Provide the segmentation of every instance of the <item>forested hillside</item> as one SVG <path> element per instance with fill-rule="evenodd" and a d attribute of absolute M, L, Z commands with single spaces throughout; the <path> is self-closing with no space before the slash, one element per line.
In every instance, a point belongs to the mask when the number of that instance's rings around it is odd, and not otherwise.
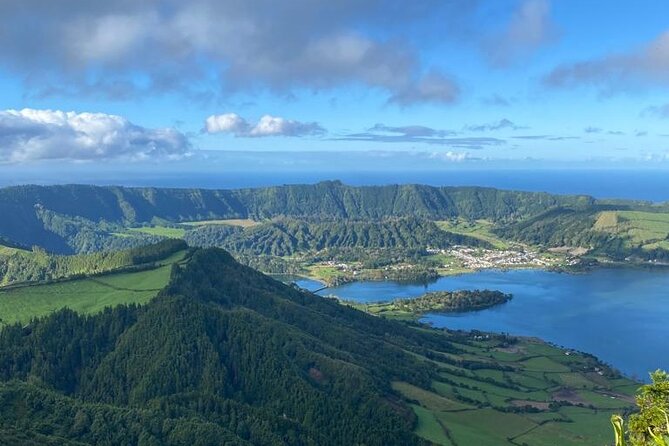
<path fill-rule="evenodd" d="M 322 298 L 292 289 L 238 264 L 224 251 L 197 251 L 186 268 L 177 270 L 171 286 L 146 307 L 122 306 L 88 318 L 65 310 L 25 327 L 15 325 L 0 330 L 0 381 L 19 381 L 0 386 L 0 433 L 19 425 L 25 428 L 10 435 L 42 440 L 60 438 L 92 444 L 218 444 L 227 437 L 231 444 L 312 444 L 350 444 L 405 445 L 420 443 L 412 433 L 415 418 L 410 408 L 393 396 L 389 381 L 399 379 L 423 386 L 429 384 L 431 370 L 404 350 L 420 345 L 449 349 L 449 345 L 435 334 L 429 335 L 358 312 Z"/>
<path fill-rule="evenodd" d="M 631 383 L 591 357 L 574 354 L 569 356 L 544 344 L 491 335 L 487 338 L 446 332 L 385 320 L 281 283 L 240 264 L 222 249 L 192 250 L 173 266 L 171 283 L 145 306 L 119 305 L 87 316 L 65 308 L 40 319 L 7 325 L 0 329 L 0 438 L 4 444 L 103 445 L 362 445 L 398 445 L 427 444 L 421 437 L 439 440 L 440 444 L 536 444 L 549 444 L 558 437 L 563 445 L 601 444 L 610 437 L 608 420 L 613 410 L 626 410 Z M 567 398 L 572 381 L 579 383 L 579 398 Z M 604 374 L 591 381 L 592 367 L 597 367 Z"/>
<path fill-rule="evenodd" d="M 155 243 L 165 237 L 182 237 L 195 246 L 216 246 L 225 248 L 239 256 L 258 255 L 288 256 L 297 253 L 344 248 L 387 248 L 410 249 L 443 248 L 454 245 L 486 248 L 492 233 L 499 243 L 514 242 L 539 248 L 578 247 L 593 255 L 620 261 L 627 259 L 669 261 L 669 214 L 665 205 L 619 200 L 598 201 L 586 196 L 566 196 L 471 187 L 434 187 L 418 185 L 352 187 L 333 181 L 309 185 L 293 185 L 251 189 L 222 190 L 134 188 L 83 186 L 23 186 L 0 189 L 0 245 L 4 246 L 2 253 L 10 252 L 7 247 L 40 247 L 51 253 L 68 254 L 121 250 Z M 435 226 L 435 221 L 484 222 L 491 232 L 479 238 L 447 231 L 449 225 Z M 241 226 L 205 223 L 239 220 L 250 224 Z"/>
<path fill-rule="evenodd" d="M 35 282 L 44 281 L 96 274 L 124 269 L 130 269 L 163 259 L 174 253 L 187 249 L 186 243 L 179 240 L 166 240 L 155 244 L 127 250 L 67 256 L 49 254 L 43 250 L 37 249 L 31 252 L 18 250 L 0 256 L 0 286 L 10 285 L 14 283 Z"/>
<path fill-rule="evenodd" d="M 507 225 L 497 227 L 494 232 L 504 239 L 515 240 L 530 244 L 551 247 L 567 246 L 588 248 L 593 255 L 598 255 L 619 261 L 632 258 L 642 260 L 669 261 L 669 214 L 654 212 L 614 211 L 609 207 L 593 206 L 584 210 L 565 208 L 556 208 L 531 218 Z M 629 217 L 616 217 L 620 215 Z"/>
<path fill-rule="evenodd" d="M 351 187 L 338 182 L 324 182 L 313 185 L 299 185 L 233 190 L 169 189 L 81 186 L 22 186 L 0 189 L 0 234 L 15 243 L 26 246 L 38 245 L 50 251 L 60 253 L 89 252 L 105 249 L 120 249 L 148 243 L 156 240 L 113 236 L 125 226 L 142 223 L 194 221 L 212 219 L 248 218 L 258 220 L 280 217 L 291 217 L 299 219 L 323 219 L 378 220 L 394 217 L 407 217 L 434 220 L 440 220 L 457 217 L 498 221 L 510 221 L 535 215 L 556 206 L 584 207 L 594 202 L 591 198 L 583 196 L 557 196 L 541 193 L 502 191 L 493 189 L 468 187 L 461 188 L 402 185 L 367 187 Z"/>
<path fill-rule="evenodd" d="M 483 241 L 478 239 L 441 230 L 433 222 L 411 218 L 358 221 L 345 220 L 335 221 L 318 221 L 314 222 L 283 218 L 244 229 L 225 225 L 205 225 L 186 232 L 185 239 L 190 246 L 209 247 L 221 247 L 243 255 L 263 255 L 286 256 L 300 252 L 342 248 L 400 248 L 408 250 L 423 249 L 427 247 L 444 248 L 454 245 L 489 246 Z"/>

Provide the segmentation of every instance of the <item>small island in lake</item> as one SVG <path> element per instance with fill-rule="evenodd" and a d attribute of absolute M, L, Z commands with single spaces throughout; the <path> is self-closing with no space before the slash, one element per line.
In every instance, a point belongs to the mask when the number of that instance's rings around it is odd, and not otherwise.
<path fill-rule="evenodd" d="M 512 295 L 494 290 L 461 290 L 457 291 L 443 291 L 429 292 L 416 298 L 407 298 L 370 304 L 365 304 L 350 302 L 345 302 L 350 305 L 366 312 L 391 318 L 412 319 L 429 312 L 464 312 L 481 310 L 505 303 L 512 299 Z"/>

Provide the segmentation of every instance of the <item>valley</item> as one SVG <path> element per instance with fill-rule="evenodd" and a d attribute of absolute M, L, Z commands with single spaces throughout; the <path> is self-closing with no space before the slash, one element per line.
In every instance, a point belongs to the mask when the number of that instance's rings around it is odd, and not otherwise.
<path fill-rule="evenodd" d="M 97 444 L 218 444 L 221 438 L 238 445 L 392 444 L 489 445 L 578 445 L 605 444 L 611 437 L 609 418 L 615 413 L 630 414 L 639 383 L 589 354 L 537 340 L 532 333 L 494 334 L 510 330 L 469 326 L 460 331 L 456 319 L 517 309 L 517 293 L 497 280 L 483 288 L 460 286 L 432 289 L 444 280 L 478 280 L 479 274 L 603 270 L 609 264 L 662 267 L 669 211 L 665 205 L 477 188 L 438 188 L 420 185 L 351 187 L 337 181 L 311 185 L 216 191 L 78 186 L 0 188 L 0 237 L 0 436 L 20 443 Z M 306 276 L 319 281 L 319 296 L 261 274 Z M 370 286 L 365 298 L 326 297 L 346 287 Z M 404 296 L 383 292 L 403 285 L 412 289 Z M 573 309 L 591 305 L 566 299 Z M 529 302 L 521 291 L 520 302 Z"/>
<path fill-rule="evenodd" d="M 415 430 L 417 436 L 441 445 L 551 444 L 558 437 L 563 445 L 586 445 L 606 441 L 610 436 L 608 418 L 613 412 L 629 411 L 637 384 L 590 356 L 554 347 L 537 340 L 474 332 L 437 330 L 413 323 L 393 322 L 281 284 L 241 265 L 221 250 L 165 251 L 155 268 L 139 272 L 117 272 L 0 291 L 0 302 L 12 316 L 0 331 L 0 398 L 3 402 L 0 435 L 37 441 L 94 441 L 104 435 L 121 442 L 135 442 L 140 436 L 161 439 L 177 435 L 198 444 L 209 444 L 206 438 L 228 438 L 231 444 L 273 444 L 276 428 L 295 439 L 290 444 L 326 444 L 356 437 L 370 438 L 370 426 L 391 423 L 379 444 L 419 444 L 409 435 Z M 155 407 L 130 421 L 119 416 L 129 402 Z M 90 421 L 104 413 L 124 429 L 104 431 Z M 149 431 L 149 423 L 170 419 L 175 410 L 182 414 L 180 423 L 175 420 Z M 247 380 L 218 385 L 210 382 L 232 373 Z M 63 410 L 79 412 L 83 429 L 71 425 Z M 199 409 L 189 403 L 191 397 L 220 400 Z M 210 362 L 220 348 L 232 353 L 232 361 Z M 259 367 L 267 373 L 282 371 L 280 376 L 271 380 L 250 371 Z M 360 404 L 371 404 L 363 424 L 353 422 L 363 408 Z M 221 404 L 239 405 L 235 422 Z M 57 372 L 76 363 L 82 375 Z M 252 434 L 235 427 L 239 422 L 255 426 Z M 26 416 L 6 410 L 17 405 L 27 408 Z M 352 384 L 363 401 L 348 400 Z M 183 355 L 196 355 L 187 362 L 171 362 Z M 289 392 L 303 392 L 299 406 Z M 11 430 L 17 421 L 26 428 L 20 433 Z M 277 394 L 277 378 L 288 393 Z M 117 378 L 131 386 L 128 390 L 115 384 Z M 274 414 L 278 412 L 288 418 L 280 422 Z M 25 381 L 39 379 L 41 388 Z M 46 355 L 37 363 L 32 355 Z M 161 409 L 170 400 L 171 411 Z M 264 431 L 265 422 L 276 427 Z M 87 338 L 90 329 L 99 334 Z"/>

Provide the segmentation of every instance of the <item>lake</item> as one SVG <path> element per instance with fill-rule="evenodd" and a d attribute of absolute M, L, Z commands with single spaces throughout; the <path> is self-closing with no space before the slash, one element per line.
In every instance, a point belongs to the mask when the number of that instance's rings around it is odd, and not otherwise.
<path fill-rule="evenodd" d="M 599 269 L 586 274 L 569 274 L 535 270 L 516 270 L 508 271 L 488 270 L 475 273 L 441 278 L 437 281 L 428 285 L 405 284 L 392 282 L 358 282 L 320 291 L 321 295 L 335 295 L 344 299 L 362 302 L 376 302 L 397 298 L 416 297 L 427 291 L 468 289 L 492 289 L 514 294 L 514 298 L 506 304 L 482 311 L 457 314 L 428 314 L 421 320 L 437 327 L 468 330 L 473 329 L 536 337 L 559 345 L 593 354 L 631 377 L 647 380 L 649 371 L 659 368 L 669 370 L 669 271 L 663 270 L 615 269 Z M 297 285 L 313 289 L 323 286 L 319 282 L 299 280 Z"/>

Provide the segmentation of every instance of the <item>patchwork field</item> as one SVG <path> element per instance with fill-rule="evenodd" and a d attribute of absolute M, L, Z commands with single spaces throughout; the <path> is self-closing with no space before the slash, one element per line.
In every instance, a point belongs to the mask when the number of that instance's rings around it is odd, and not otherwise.
<path fill-rule="evenodd" d="M 615 235 L 625 238 L 630 246 L 641 246 L 647 249 L 661 248 L 669 249 L 669 214 L 665 213 L 659 213 L 632 211 L 607 211 L 599 213 L 593 229 Z"/>
<path fill-rule="evenodd" d="M 137 272 L 116 273 L 41 285 L 31 285 L 0 289 L 0 326 L 18 322 L 27 323 L 31 318 L 43 316 L 62 308 L 68 308 L 81 313 L 89 314 L 98 312 L 109 306 L 134 303 L 142 304 L 147 302 L 168 284 L 173 263 L 181 261 L 185 255 L 183 251 L 164 260 L 160 265 L 153 269 Z"/>
<path fill-rule="evenodd" d="M 591 357 L 559 349 L 536 341 L 522 340 L 510 346 L 493 337 L 483 340 L 467 340 L 464 336 L 454 345 L 466 353 L 459 355 L 435 355 L 430 360 L 439 370 L 439 379 L 433 382 L 432 392 L 401 382 L 394 383 L 393 388 L 414 404 L 413 408 L 419 420 L 416 431 L 418 435 L 439 445 L 454 446 L 480 445 L 485 446 L 514 445 L 581 445 L 610 444 L 612 437 L 609 420 L 611 414 L 629 410 L 633 404 L 632 396 L 638 384 L 623 378 L 607 379 L 608 370 Z"/>

